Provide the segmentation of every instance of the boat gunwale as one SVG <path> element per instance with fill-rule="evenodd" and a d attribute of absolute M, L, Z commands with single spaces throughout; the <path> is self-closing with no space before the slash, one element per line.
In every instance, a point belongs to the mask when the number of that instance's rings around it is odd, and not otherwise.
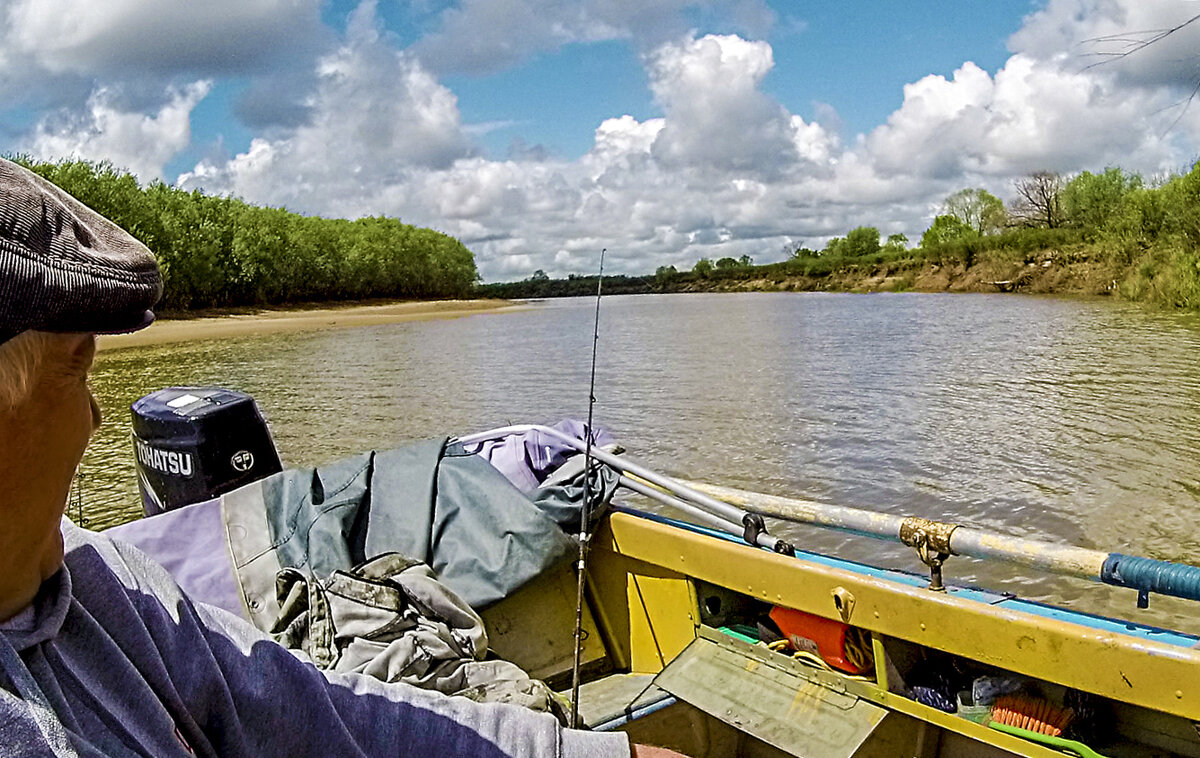
<path fill-rule="evenodd" d="M 601 550 L 727 588 L 763 601 L 798 609 L 836 620 L 840 617 L 829 597 L 838 586 L 849 590 L 857 597 L 857 609 L 848 622 L 874 633 L 957 655 L 980 663 L 1193 720 L 1200 720 L 1200 688 L 1189 683 L 1200 679 L 1186 671 L 1200 672 L 1200 652 L 1191 636 L 1159 629 L 1168 639 L 1153 639 L 1114 627 L 1117 621 L 1071 611 L 1049 616 L 1042 607 L 979 590 L 930 591 L 918 575 L 873 568 L 815 554 L 792 557 L 752 547 L 731 536 L 627 508 L 615 508 L 593 543 Z M 1096 619 L 1107 620 L 1110 628 L 1096 628 Z M 989 602 L 982 597 L 1000 598 L 1000 602 Z"/>
<path fill-rule="evenodd" d="M 1168 628 L 1067 608 L 1049 603 L 1026 599 L 1014 594 L 967 584 L 946 583 L 946 591 L 952 596 L 1075 624 L 1093 629 L 1184 648 L 1200 647 L 1200 636 Z M 925 575 L 898 569 L 886 569 L 861 562 L 839 558 L 821 553 L 795 549 L 796 558 L 835 568 L 896 582 L 909 586 L 927 589 L 929 580 Z M 613 511 L 628 514 L 739 545 L 745 545 L 744 540 L 739 536 L 654 513 L 624 506 L 613 506 Z M 772 553 L 764 548 L 756 547 L 760 551 Z M 873 535 L 860 535 L 869 538 Z"/>

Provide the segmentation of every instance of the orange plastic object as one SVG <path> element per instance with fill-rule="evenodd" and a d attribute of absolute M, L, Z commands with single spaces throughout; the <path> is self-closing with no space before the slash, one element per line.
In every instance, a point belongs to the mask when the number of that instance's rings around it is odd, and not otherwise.
<path fill-rule="evenodd" d="M 1070 708 L 1059 708 L 1041 699 L 1020 695 L 1009 695 L 998 698 L 992 708 L 991 719 L 996 722 L 1055 737 L 1061 736 L 1074 717 L 1074 711 Z"/>
<path fill-rule="evenodd" d="M 847 638 L 850 628 L 847 624 L 805 612 L 776 606 L 771 611 L 769 615 L 795 649 L 816 654 L 830 666 L 841 671 L 852 674 L 864 674 L 868 669 L 853 662 L 847 654 Z"/>

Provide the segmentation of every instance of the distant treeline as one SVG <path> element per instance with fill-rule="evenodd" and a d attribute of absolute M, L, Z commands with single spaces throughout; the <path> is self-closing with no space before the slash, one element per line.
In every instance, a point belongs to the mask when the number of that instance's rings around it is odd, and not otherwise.
<path fill-rule="evenodd" d="M 1200 310 L 1200 167 L 1198 163 L 1190 172 L 1147 183 L 1141 176 L 1112 167 L 1099 174 L 1084 172 L 1071 176 L 1038 171 L 1013 183 L 1013 197 L 1008 204 L 981 188 L 964 189 L 949 196 L 916 247 L 903 234 L 894 234 L 882 241 L 878 227 L 861 226 L 829 241 L 820 251 L 801 247 L 786 261 L 756 266 L 748 255 L 717 260 L 700 259 L 689 271 L 663 265 L 651 276 L 605 278 L 605 292 L 670 292 L 725 288 L 733 281 L 758 281 L 776 285 L 803 278 L 802 286 L 849 269 L 902 271 L 932 263 L 969 268 L 979 263 L 1025 265 L 1050 250 L 1060 262 L 1087 261 L 1111 276 L 1121 297 Z M 595 292 L 595 276 L 553 280 L 540 271 L 526 281 L 480 286 L 479 293 L 509 298 L 585 295 Z"/>
<path fill-rule="evenodd" d="M 552 279 L 546 276 L 537 276 L 523 281 L 477 285 L 475 292 L 478 297 L 507 299 L 566 297 L 595 295 L 597 290 L 597 276 L 571 276 L 565 279 Z M 652 276 L 633 276 L 618 275 L 604 277 L 603 294 L 607 295 L 626 294 L 641 294 L 656 291 Z"/>
<path fill-rule="evenodd" d="M 142 188 L 133 176 L 106 163 L 66 160 L 55 163 L 35 162 L 18 155 L 12 159 L 38 173 L 133 234 L 156 255 L 165 277 L 165 293 L 159 307 L 165 310 L 378 298 L 439 298 L 468 296 L 478 277 L 473 254 L 456 239 L 432 230 L 414 227 L 386 217 L 363 218 L 354 221 L 304 216 L 281 209 L 254 206 L 235 198 L 209 196 L 197 191 L 189 192 L 155 181 Z"/>

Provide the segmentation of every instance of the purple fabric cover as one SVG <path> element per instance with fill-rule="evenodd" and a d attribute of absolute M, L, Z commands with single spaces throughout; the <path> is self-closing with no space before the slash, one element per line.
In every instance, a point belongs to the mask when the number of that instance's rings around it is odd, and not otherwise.
<path fill-rule="evenodd" d="M 105 532 L 106 536 L 132 545 L 150 556 L 167 569 L 182 589 L 193 599 L 221 608 L 242 618 L 247 618 L 231 563 L 232 559 L 225 541 L 225 533 L 221 513 L 220 498 L 194 504 L 111 528 Z"/>
<path fill-rule="evenodd" d="M 555 470 L 577 452 L 562 442 L 536 431 L 510 435 L 499 440 L 483 442 L 468 448 L 486 459 L 523 493 L 530 494 Z M 573 419 L 564 419 L 552 427 L 580 440 L 586 440 L 586 423 Z M 596 427 L 593 445 L 600 447 L 614 443 L 615 439 L 605 430 Z"/>

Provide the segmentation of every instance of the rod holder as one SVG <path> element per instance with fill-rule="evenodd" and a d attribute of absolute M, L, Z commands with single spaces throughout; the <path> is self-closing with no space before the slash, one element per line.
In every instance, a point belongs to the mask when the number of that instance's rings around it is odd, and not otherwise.
<path fill-rule="evenodd" d="M 953 552 L 950 546 L 951 536 L 959 525 L 943 522 L 934 521 L 918 517 L 909 517 L 904 519 L 899 528 L 899 538 L 906 545 L 915 548 L 921 561 L 929 567 L 930 573 L 929 590 L 944 592 L 946 588 L 943 581 L 942 566 L 945 561 Z"/>
<path fill-rule="evenodd" d="M 943 582 L 942 566 L 947 555 L 939 553 L 927 560 L 923 556 L 922 560 L 929 566 L 930 574 L 930 582 L 928 588 L 933 591 L 941 592 L 945 592 L 946 588 Z"/>

